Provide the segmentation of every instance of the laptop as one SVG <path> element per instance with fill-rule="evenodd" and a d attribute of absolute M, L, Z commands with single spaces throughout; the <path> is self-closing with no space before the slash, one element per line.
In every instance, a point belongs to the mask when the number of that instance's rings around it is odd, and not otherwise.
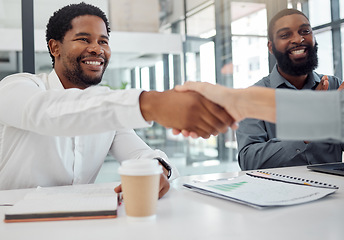
<path fill-rule="evenodd" d="M 339 162 L 335 163 L 328 163 L 322 164 L 308 165 L 307 168 L 318 172 L 333 174 L 338 175 L 344 176 L 344 162 Z"/>

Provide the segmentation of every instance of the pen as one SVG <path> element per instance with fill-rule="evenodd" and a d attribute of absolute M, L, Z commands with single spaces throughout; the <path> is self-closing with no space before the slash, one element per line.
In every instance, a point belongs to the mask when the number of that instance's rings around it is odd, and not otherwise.
<path fill-rule="evenodd" d="M 117 196 L 118 206 L 120 206 L 123 200 L 123 198 L 122 193 L 118 193 Z"/>

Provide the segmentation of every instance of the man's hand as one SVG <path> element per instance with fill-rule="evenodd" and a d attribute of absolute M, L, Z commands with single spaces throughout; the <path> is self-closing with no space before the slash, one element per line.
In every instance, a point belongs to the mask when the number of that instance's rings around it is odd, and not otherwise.
<path fill-rule="evenodd" d="M 257 87 L 255 86 L 244 89 L 234 89 L 219 85 L 216 85 L 204 82 L 188 82 L 181 86 L 176 86 L 176 90 L 181 92 L 190 91 L 195 91 L 201 94 L 208 99 L 222 107 L 230 116 L 231 120 L 230 127 L 234 130 L 238 128 L 238 123 L 245 118 L 255 118 L 271 122 L 276 122 L 276 111 L 275 90 L 263 87 Z M 184 131 L 191 136 L 191 132 L 187 129 Z M 174 133 L 180 132 L 181 131 L 175 128 Z"/>
<path fill-rule="evenodd" d="M 216 135 L 220 132 L 224 133 L 228 130 L 228 126 L 233 125 L 233 118 L 220 106 L 210 101 L 199 94 L 199 93 L 190 91 L 178 92 L 174 90 L 170 90 L 163 92 L 157 92 L 153 91 L 147 92 L 143 92 L 140 97 L 140 104 L 142 115 L 146 121 L 154 121 L 168 128 L 179 129 L 183 129 L 188 132 L 192 132 L 204 138 L 208 138 L 212 135 Z"/>
<path fill-rule="evenodd" d="M 165 174 L 161 174 L 160 176 L 160 180 L 159 195 L 159 199 L 163 197 L 169 190 L 170 188 L 170 184 L 166 175 Z"/>
<path fill-rule="evenodd" d="M 317 91 L 324 91 L 328 90 L 329 85 L 328 76 L 324 75 L 321 80 L 317 87 L 314 89 Z M 344 86 L 343 87 L 344 89 Z"/>
<path fill-rule="evenodd" d="M 336 89 L 340 91 L 344 89 L 344 81 L 339 87 L 340 88 Z"/>
<path fill-rule="evenodd" d="M 166 173 L 162 173 L 161 175 L 160 173 L 160 177 L 159 194 L 159 199 L 163 197 L 168 191 L 170 187 L 170 185 L 166 175 L 164 174 Z M 120 193 L 122 192 L 122 188 L 121 184 L 114 189 L 114 190 L 116 193 Z"/>

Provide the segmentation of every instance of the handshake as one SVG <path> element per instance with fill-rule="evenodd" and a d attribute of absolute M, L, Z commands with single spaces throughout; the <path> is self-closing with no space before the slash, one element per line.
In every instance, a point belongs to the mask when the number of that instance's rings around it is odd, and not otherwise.
<path fill-rule="evenodd" d="M 275 91 L 271 89 L 259 87 L 252 87 L 245 89 L 233 89 L 218 85 L 201 82 L 186 82 L 184 85 L 175 87 L 175 89 L 162 92 L 151 91 L 147 92 L 143 92 L 140 96 L 140 107 L 142 115 L 146 121 L 154 121 L 168 128 L 172 128 L 175 135 L 181 133 L 186 137 L 190 136 L 194 138 L 200 137 L 204 138 L 208 138 L 212 135 L 217 135 L 220 133 L 225 133 L 229 127 L 236 130 L 239 122 L 245 118 L 257 118 L 275 123 Z"/>

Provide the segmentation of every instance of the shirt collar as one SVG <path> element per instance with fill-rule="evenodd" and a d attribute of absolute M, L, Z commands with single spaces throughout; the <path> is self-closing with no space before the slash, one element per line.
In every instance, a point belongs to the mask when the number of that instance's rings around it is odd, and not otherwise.
<path fill-rule="evenodd" d="M 315 87 L 319 84 L 321 80 L 318 74 L 316 74 L 313 70 L 308 76 L 308 80 L 305 85 L 304 88 L 311 89 Z"/>
<path fill-rule="evenodd" d="M 49 86 L 50 89 L 64 89 L 64 88 L 62 84 L 55 71 L 56 70 L 51 70 L 53 71 L 49 74 L 48 78 Z"/>
<path fill-rule="evenodd" d="M 279 88 L 282 86 L 280 85 L 288 86 L 286 87 L 297 89 L 292 84 L 283 77 L 280 74 L 277 69 L 277 63 L 270 74 L 270 83 L 272 88 Z M 303 88 L 304 89 L 310 89 L 317 85 L 320 81 L 320 77 L 313 71 L 308 75 L 308 77 L 307 81 Z"/>

